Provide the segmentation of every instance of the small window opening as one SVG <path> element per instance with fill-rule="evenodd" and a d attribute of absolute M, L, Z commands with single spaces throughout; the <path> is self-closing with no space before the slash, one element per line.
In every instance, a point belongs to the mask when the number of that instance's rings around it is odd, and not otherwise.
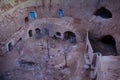
<path fill-rule="evenodd" d="M 38 28 L 35 29 L 36 34 L 40 34 L 40 29 Z"/>
<path fill-rule="evenodd" d="M 22 38 L 19 38 L 16 42 L 16 44 L 21 41 L 22 41 Z"/>
<path fill-rule="evenodd" d="M 61 36 L 61 33 L 60 32 L 56 32 L 57 37 L 58 36 Z"/>
<path fill-rule="evenodd" d="M 23 40 L 21 39 L 23 38 L 19 38 L 19 41 Z"/>

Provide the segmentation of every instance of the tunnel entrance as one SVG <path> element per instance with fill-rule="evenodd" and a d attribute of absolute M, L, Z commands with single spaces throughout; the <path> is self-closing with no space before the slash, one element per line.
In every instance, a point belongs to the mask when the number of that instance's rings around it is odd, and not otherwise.
<path fill-rule="evenodd" d="M 29 30 L 28 35 L 29 33 L 29 37 L 32 37 L 32 30 Z"/>
<path fill-rule="evenodd" d="M 66 31 L 65 33 L 64 31 L 64 40 L 69 40 L 70 43 L 76 43 L 76 37 L 75 33 L 74 33 L 70 31 Z"/>
<path fill-rule="evenodd" d="M 94 52 L 101 52 L 103 56 L 107 56 L 111 55 L 115 56 L 119 55 L 117 54 L 116 43 L 116 42 L 114 38 L 115 37 L 113 37 L 110 35 L 105 35 L 107 36 L 103 36 L 99 38 L 95 38 L 91 37 L 90 40 L 91 44 L 93 48 Z"/>
<path fill-rule="evenodd" d="M 94 15 L 99 16 L 106 19 L 112 18 L 112 14 L 109 10 L 104 7 L 101 7 L 101 8 L 95 11 Z"/>

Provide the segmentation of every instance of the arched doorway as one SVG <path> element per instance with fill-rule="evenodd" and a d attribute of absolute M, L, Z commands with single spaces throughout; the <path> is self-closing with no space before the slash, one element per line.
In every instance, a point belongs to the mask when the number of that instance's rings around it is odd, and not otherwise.
<path fill-rule="evenodd" d="M 28 34 L 30 38 L 31 36 L 32 38 L 33 33 L 32 35 L 32 30 L 29 30 Z"/>
<path fill-rule="evenodd" d="M 93 49 L 94 53 L 97 52 L 102 52 L 100 53 L 104 56 L 114 55 L 112 56 L 117 56 L 116 42 L 113 36 L 111 35 L 106 35 L 104 36 L 103 36 L 99 38 L 97 37 L 98 38 L 91 36 L 89 37 L 90 41 L 91 44 Z"/>
<path fill-rule="evenodd" d="M 74 33 L 70 31 L 66 31 L 65 33 L 64 31 L 64 40 L 68 40 L 72 43 L 76 43 L 76 37 L 75 33 Z"/>
<path fill-rule="evenodd" d="M 106 35 L 108 36 L 104 36 L 100 39 L 102 43 L 109 45 L 114 45 L 112 46 L 116 45 L 115 39 L 110 35 Z"/>
<path fill-rule="evenodd" d="M 101 37 L 100 41 L 107 47 L 108 47 L 110 51 L 112 54 L 111 55 L 117 56 L 117 55 L 116 42 L 113 36 L 109 35 L 108 35 Z"/>
<path fill-rule="evenodd" d="M 38 28 L 35 29 L 36 34 L 36 38 L 39 39 L 41 35 L 41 30 Z"/>
<path fill-rule="evenodd" d="M 99 16 L 106 19 L 112 18 L 112 14 L 109 10 L 104 7 L 101 7 L 101 8 L 95 11 L 94 15 Z"/>

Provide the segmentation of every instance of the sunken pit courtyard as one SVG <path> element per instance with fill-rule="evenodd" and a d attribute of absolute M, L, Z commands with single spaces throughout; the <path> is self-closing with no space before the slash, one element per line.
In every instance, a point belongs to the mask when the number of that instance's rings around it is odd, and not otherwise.
<path fill-rule="evenodd" d="M 0 0 L 0 80 L 120 80 L 120 22 L 120 0 Z"/>

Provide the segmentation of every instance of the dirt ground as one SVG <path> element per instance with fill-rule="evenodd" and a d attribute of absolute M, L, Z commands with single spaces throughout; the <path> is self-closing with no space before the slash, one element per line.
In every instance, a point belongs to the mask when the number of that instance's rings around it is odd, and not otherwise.
<path fill-rule="evenodd" d="M 88 80 L 88 75 L 87 71 L 83 68 L 84 62 L 83 55 L 85 47 L 83 43 L 79 42 L 73 44 L 68 41 L 64 41 L 60 39 L 57 39 L 55 40 L 50 37 L 48 38 L 46 37 L 38 39 L 37 39 L 33 37 L 26 40 L 27 41 L 22 41 L 17 44 L 11 52 L 8 52 L 8 55 L 4 57 L 0 58 L 1 71 L 0 79 L 3 80 Z M 67 66 L 65 66 L 65 55 L 67 55 Z M 49 47 L 49 51 L 48 49 Z M 49 56 L 48 54 L 49 52 Z M 67 54 L 64 54 L 65 53 Z"/>

